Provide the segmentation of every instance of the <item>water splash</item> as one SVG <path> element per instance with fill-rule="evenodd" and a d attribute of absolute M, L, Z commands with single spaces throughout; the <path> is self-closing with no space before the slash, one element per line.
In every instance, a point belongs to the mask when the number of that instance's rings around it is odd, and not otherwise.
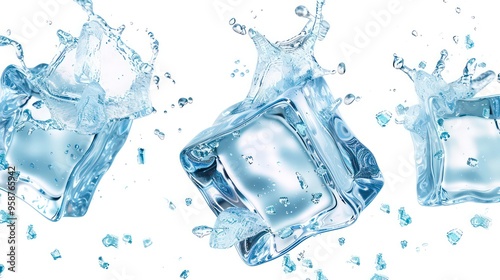
<path fill-rule="evenodd" d="M 323 18 L 322 11 L 325 0 L 317 0 L 316 11 L 316 15 L 312 16 L 305 6 L 300 6 L 295 9 L 298 16 L 308 18 L 308 21 L 302 30 L 299 34 L 287 40 L 272 43 L 256 30 L 251 28 L 248 32 L 255 45 L 258 52 L 258 59 L 256 68 L 250 90 L 245 101 L 241 103 L 235 112 L 257 107 L 275 98 L 288 89 L 305 84 L 308 81 L 325 75 L 334 73 L 334 71 L 324 69 L 317 62 L 314 56 L 314 47 L 317 40 L 322 40 L 328 31 L 329 25 Z"/>
<path fill-rule="evenodd" d="M 122 41 L 121 36 L 125 28 L 124 24 L 117 28 L 110 27 L 104 19 L 94 13 L 92 0 L 75 0 L 88 15 L 88 21 L 83 24 L 80 35 L 76 37 L 62 30 L 58 30 L 59 50 L 50 63 L 43 63 L 31 68 L 26 65 L 22 45 L 6 36 L 0 36 L 0 45 L 14 50 L 19 64 L 7 66 L 1 75 L 0 94 L 0 104 L 3 108 L 0 117 L 0 135 L 2 139 L 0 146 L 0 169 L 4 170 L 9 166 L 17 166 L 21 175 L 16 194 L 49 219 L 57 220 L 63 216 L 83 216 L 86 211 L 99 180 L 110 166 L 116 154 L 124 144 L 133 119 L 145 116 L 154 111 L 149 96 L 149 88 L 159 45 L 152 32 L 148 33 L 151 49 L 150 60 L 143 60 L 139 54 Z M 78 143 L 79 147 L 73 154 L 63 150 L 59 142 Z M 0 183 L 6 180 L 6 171 L 1 171 Z M 41 163 L 26 169 L 29 162 Z M 53 166 L 48 171 L 40 166 Z"/>

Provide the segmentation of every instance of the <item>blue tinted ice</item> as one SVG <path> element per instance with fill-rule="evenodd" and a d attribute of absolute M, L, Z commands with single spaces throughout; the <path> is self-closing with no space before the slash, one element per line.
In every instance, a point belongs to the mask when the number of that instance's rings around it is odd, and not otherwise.
<path fill-rule="evenodd" d="M 143 244 L 144 248 L 147 248 L 151 246 L 153 242 L 152 241 L 150 238 L 145 238 L 147 239 L 143 239 Z"/>
<path fill-rule="evenodd" d="M 412 221 L 412 219 L 410 215 L 406 213 L 404 207 L 400 207 L 398 211 L 398 216 L 399 222 L 401 226 L 405 226 L 409 225 Z"/>
<path fill-rule="evenodd" d="M 206 226 L 197 226 L 192 229 L 192 233 L 199 238 L 202 238 L 209 235 L 213 232 L 213 228 Z"/>
<path fill-rule="evenodd" d="M 328 278 L 323 274 L 322 270 L 317 270 L 316 273 L 316 280 L 328 280 Z"/>
<path fill-rule="evenodd" d="M 378 255 L 377 253 L 376 260 L 376 270 L 384 270 L 386 267 L 386 263 L 384 259 L 383 260 L 383 256 L 380 252 Z"/>
<path fill-rule="evenodd" d="M 180 275 L 179 277 L 182 279 L 187 279 L 189 276 L 189 270 L 183 270 Z"/>
<path fill-rule="evenodd" d="M 389 278 L 385 276 L 379 274 L 375 274 L 369 279 L 372 280 L 389 280 Z"/>
<path fill-rule="evenodd" d="M 229 248 L 238 243 L 263 232 L 267 231 L 268 226 L 264 220 L 260 216 L 255 213 L 243 208 L 231 207 L 221 212 L 218 216 L 214 226 L 214 230 L 211 232 L 210 241 L 210 247 L 215 248 L 224 249 Z"/>
<path fill-rule="evenodd" d="M 112 28 L 99 16 L 93 13 L 91 0 L 76 0 L 88 14 L 88 21 L 84 24 L 78 38 L 60 29 L 57 33 L 60 42 L 59 51 L 51 62 L 43 63 L 31 68 L 25 64 L 22 45 L 8 38 L 0 35 L 1 52 L 14 52 L 19 61 L 18 65 L 10 65 L 2 72 L 0 88 L 0 104 L 2 111 L 0 118 L 0 134 L 2 141 L 0 148 L 0 189 L 6 189 L 8 167 L 15 167 L 19 174 L 15 194 L 47 218 L 54 221 L 64 216 L 79 217 L 86 213 L 97 185 L 126 141 L 133 119 L 147 115 L 153 111 L 148 92 L 155 58 L 158 51 L 158 43 L 152 34 L 144 37 L 151 41 L 152 54 L 150 61 L 145 61 L 120 39 L 124 28 Z"/>
<path fill-rule="evenodd" d="M 51 252 L 51 256 L 52 256 L 54 260 L 58 260 L 56 259 L 62 258 L 62 257 L 59 250 L 57 249 L 55 249 L 55 250 Z"/>
<path fill-rule="evenodd" d="M 404 240 L 400 241 L 400 242 L 402 249 L 405 249 L 408 245 L 408 241 Z"/>
<path fill-rule="evenodd" d="M 350 260 L 349 261 L 349 262 L 358 266 L 360 265 L 360 258 L 357 256 L 352 256 Z"/>
<path fill-rule="evenodd" d="M 407 74 L 415 84 L 415 90 L 420 100 L 419 104 L 411 106 L 406 110 L 403 124 L 411 133 L 414 146 L 417 172 L 417 193 L 419 203 L 426 206 L 447 205 L 468 201 L 481 202 L 500 202 L 500 173 L 498 169 L 500 162 L 500 154 L 497 148 L 500 141 L 499 127 L 497 121 L 500 116 L 500 96 L 473 97 L 495 79 L 496 75 L 492 70 L 473 77 L 477 64 L 475 59 L 470 59 L 463 70 L 462 76 L 450 83 L 445 82 L 441 75 L 449 52 L 443 50 L 441 56 L 433 73 L 429 74 L 421 70 L 411 69 L 405 66 L 402 58 L 395 56 L 394 66 Z"/>
<path fill-rule="evenodd" d="M 473 218 L 471 218 L 470 222 L 473 227 L 482 227 L 486 229 L 488 229 L 490 225 L 491 221 L 491 219 L 487 217 L 480 215 L 476 214 Z"/>
<path fill-rule="evenodd" d="M 103 258 L 102 257 L 101 255 L 98 259 L 100 267 L 104 269 L 108 269 L 109 267 L 109 263 L 105 262 Z"/>
<path fill-rule="evenodd" d="M 247 30 L 258 51 L 257 67 L 246 99 L 230 107 L 219 116 L 214 125 L 197 135 L 182 151 L 180 157 L 183 168 L 202 194 L 213 212 L 218 216 L 230 208 L 244 209 L 247 213 L 251 213 L 265 226 L 240 240 L 235 246 L 242 259 L 249 265 L 257 265 L 274 259 L 286 253 L 307 238 L 323 232 L 339 229 L 352 224 L 379 192 L 383 184 L 383 179 L 373 155 L 354 135 L 340 116 L 337 107 L 342 103 L 342 99 L 333 97 L 322 76 L 334 72 L 323 69 L 313 56 L 315 42 L 325 37 L 330 25 L 323 20 L 322 11 L 324 1 L 317 1 L 316 13 L 310 13 L 303 5 L 296 8 L 296 14 L 308 20 L 302 31 L 291 39 L 273 43 L 254 29 Z M 215 226 L 212 235 L 216 235 L 218 231 Z"/>
<path fill-rule="evenodd" d="M 28 224 L 27 233 L 27 239 L 30 240 L 35 239 L 37 237 L 37 233 L 35 231 L 33 227 L 34 226 L 30 224 L 29 226 Z"/>
<path fill-rule="evenodd" d="M 341 238 L 338 238 L 339 245 L 342 246 L 345 244 L 345 238 L 343 237 L 339 237 Z"/>
<path fill-rule="evenodd" d="M 113 235 L 107 234 L 102 240 L 102 242 L 105 247 L 109 247 L 112 246 L 116 248 L 118 248 L 118 244 L 119 240 L 118 237 Z"/>
<path fill-rule="evenodd" d="M 390 213 L 390 205 L 386 204 L 381 204 L 380 209 L 382 211 L 388 214 Z"/>
<path fill-rule="evenodd" d="M 288 254 L 287 254 L 283 256 L 282 266 L 285 273 L 290 273 L 296 270 L 296 265 L 291 259 L 290 255 Z"/>
<path fill-rule="evenodd" d="M 447 233 L 447 238 L 449 242 L 453 245 L 456 245 L 460 240 L 463 234 L 462 230 L 458 229 L 453 229 L 448 232 Z"/>
<path fill-rule="evenodd" d="M 132 244 L 132 236 L 128 234 L 124 234 L 122 238 L 122 239 L 125 243 Z"/>

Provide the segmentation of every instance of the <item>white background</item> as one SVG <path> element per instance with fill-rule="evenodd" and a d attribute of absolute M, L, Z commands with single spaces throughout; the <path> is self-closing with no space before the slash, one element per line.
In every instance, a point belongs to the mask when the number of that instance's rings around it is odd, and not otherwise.
<path fill-rule="evenodd" d="M 146 29 L 155 33 L 161 45 L 155 74 L 161 76 L 160 87 L 151 86 L 151 96 L 158 113 L 135 121 L 128 141 L 101 182 L 86 216 L 79 218 L 64 218 L 56 223 L 49 222 L 24 204 L 18 207 L 18 229 L 17 274 L 4 272 L 4 279 L 103 279 L 107 280 L 178 279 L 184 269 L 190 269 L 189 279 L 315 279 L 314 271 L 320 268 L 329 279 L 369 279 L 375 272 L 375 255 L 382 252 L 388 267 L 378 273 L 393 279 L 498 279 L 500 250 L 499 228 L 500 210 L 498 204 L 479 204 L 469 203 L 445 207 L 424 208 L 416 202 L 413 150 L 409 133 L 392 121 L 385 129 L 377 125 L 374 115 L 381 110 L 393 111 L 398 103 L 413 104 L 416 100 L 411 81 L 402 73 L 391 68 L 393 52 L 403 56 L 410 67 L 416 67 L 421 60 L 428 62 L 427 70 L 431 72 L 442 48 L 448 49 L 450 57 L 443 75 L 448 82 L 458 78 L 468 58 L 474 57 L 487 63 L 487 69 L 500 70 L 497 9 L 494 1 L 430 1 L 382 0 L 326 1 L 324 17 L 332 26 L 325 40 L 316 44 L 316 57 L 321 66 L 332 69 L 340 62 L 347 63 L 346 75 L 333 75 L 326 79 L 337 98 L 352 92 L 362 99 L 349 106 L 341 105 L 342 115 L 361 141 L 372 150 L 386 179 L 386 184 L 377 198 L 362 214 L 355 224 L 345 229 L 320 235 L 304 242 L 290 253 L 294 261 L 301 250 L 313 261 L 314 269 L 305 269 L 297 262 L 297 271 L 288 275 L 283 272 L 280 259 L 257 267 L 247 267 L 233 250 L 217 250 L 209 248 L 207 239 L 199 239 L 190 233 L 196 225 L 213 225 L 215 218 L 180 166 L 178 155 L 183 146 L 199 132 L 210 125 L 222 110 L 246 96 L 257 57 L 251 40 L 232 31 L 227 21 L 232 17 L 249 27 L 255 27 L 272 41 L 287 39 L 300 31 L 305 20 L 294 15 L 294 8 L 302 3 L 314 11 L 314 0 L 255 0 L 129 1 L 95 0 L 94 10 L 114 26 L 125 24 L 124 40 L 145 57 L 149 56 Z M 87 15 L 72 1 L 40 0 L 0 1 L 0 34 L 6 35 L 8 28 L 12 33 L 11 37 L 24 45 L 27 66 L 50 61 L 56 52 L 58 28 L 77 36 Z M 105 248 L 101 241 L 107 233 L 116 235 L 131 234 L 134 243 Z M 493 219 L 490 229 L 473 228 L 469 221 L 477 213 Z M 6 266 L 7 228 L 0 224 L 0 262 Z M 414 220 L 408 227 L 400 227 L 396 210 L 403 206 Z M 0 67 L 16 62 L 12 49 L 0 48 Z M 446 232 L 459 227 L 464 233 L 459 243 L 453 247 L 446 239 Z M 181 97 L 192 97 L 194 102 L 182 108 L 170 108 Z M 25 234 L 28 224 L 33 224 L 39 237 L 27 241 Z M 137 147 L 145 148 L 146 164 L 137 165 Z M 231 78 L 230 73 L 236 68 L 251 71 L 247 76 Z M 468 33 L 476 43 L 473 49 L 467 51 L 463 42 Z M 500 91 L 495 81 L 481 94 L 488 95 Z M 362 258 L 360 267 L 347 262 L 353 254 Z M 99 255 L 111 264 L 106 271 L 98 266 Z M 392 210 L 389 215 L 379 210 L 380 203 L 388 203 Z M 63 258 L 54 261 L 49 253 L 58 248 Z M 167 137 L 162 141 L 152 132 L 158 127 Z M 142 246 L 143 238 L 151 238 L 154 244 L 147 249 Z M 164 72 L 170 72 L 176 84 L 162 77 Z M 188 196 L 194 199 L 189 208 L 183 203 Z M 409 247 L 402 249 L 399 242 L 405 238 Z M 1 194 L 1 205 L 5 210 L 6 194 Z M 347 240 L 343 247 L 338 244 L 339 236 Z M 177 206 L 175 210 L 168 209 L 169 200 Z M 461 39 L 457 45 L 451 38 L 456 35 Z M 419 36 L 411 35 L 415 29 Z"/>

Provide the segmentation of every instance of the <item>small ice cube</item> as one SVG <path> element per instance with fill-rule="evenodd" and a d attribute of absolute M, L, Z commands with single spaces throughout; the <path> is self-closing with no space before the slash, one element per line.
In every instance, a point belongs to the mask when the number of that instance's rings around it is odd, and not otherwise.
<path fill-rule="evenodd" d="M 428 64 L 424 61 L 421 61 L 418 66 L 420 69 L 425 69 L 427 65 Z"/>
<path fill-rule="evenodd" d="M 406 212 L 403 206 L 398 210 L 398 214 L 399 222 L 402 227 L 405 226 L 409 225 L 412 221 L 412 219 Z"/>
<path fill-rule="evenodd" d="M 116 248 L 118 248 L 118 241 L 119 241 L 118 237 L 113 235 L 107 234 L 102 240 L 102 242 L 105 247 L 109 247 L 112 246 Z"/>
<path fill-rule="evenodd" d="M 338 239 L 338 241 L 340 246 L 343 246 L 345 243 L 345 238 L 341 237 Z"/>
<path fill-rule="evenodd" d="M 408 243 L 406 240 L 402 240 L 400 243 L 402 248 L 405 249 L 407 247 Z"/>
<path fill-rule="evenodd" d="M 466 49 L 469 49 L 473 48 L 475 44 L 473 40 L 472 40 L 470 35 L 466 35 L 466 42 L 465 40 Z"/>
<path fill-rule="evenodd" d="M 468 166 L 473 167 L 477 167 L 478 165 L 478 160 L 474 158 L 468 158 L 467 163 Z"/>
<path fill-rule="evenodd" d="M 385 110 L 376 114 L 376 118 L 377 122 L 381 127 L 385 127 L 388 124 L 392 117 L 392 113 L 386 110 Z"/>
<path fill-rule="evenodd" d="M 382 253 L 378 253 L 376 257 L 376 270 L 382 270 L 386 268 L 386 263 L 383 258 Z"/>
<path fill-rule="evenodd" d="M 350 260 L 349 261 L 349 262 L 358 266 L 360 266 L 360 258 L 357 256 L 352 256 Z"/>
<path fill-rule="evenodd" d="M 453 245 L 455 245 L 458 243 L 462 236 L 463 232 L 459 229 L 455 228 L 455 229 L 450 230 L 447 234 L 448 241 Z"/>
<path fill-rule="evenodd" d="M 264 220 L 257 214 L 245 208 L 229 207 L 219 214 L 215 223 L 214 228 L 223 230 L 219 231 L 212 231 L 210 239 L 210 246 L 213 248 L 218 248 L 223 249 L 231 247 L 237 243 L 253 236 L 269 228 Z"/>
<path fill-rule="evenodd" d="M 486 229 L 488 229 L 491 221 L 491 219 L 487 217 L 480 215 L 476 214 L 470 221 L 473 227 L 478 227 L 480 226 Z"/>
<path fill-rule="evenodd" d="M 152 245 L 152 240 L 149 238 L 147 238 L 143 240 L 143 244 L 144 248 L 147 248 Z"/>
<path fill-rule="evenodd" d="M 313 265 L 312 260 L 308 259 L 303 259 L 302 262 L 302 266 L 305 267 L 309 268 L 313 268 Z"/>
<path fill-rule="evenodd" d="M 375 274 L 369 279 L 372 280 L 389 280 L 389 278 L 385 276 L 377 274 Z"/>
<path fill-rule="evenodd" d="M 125 243 L 132 244 L 132 236 L 128 234 L 124 234 L 122 238 L 122 239 Z"/>
<path fill-rule="evenodd" d="M 31 223 L 29 226 L 28 224 L 27 233 L 27 239 L 30 240 L 35 239 L 37 237 L 37 233 L 34 231 L 33 226 Z"/>
<path fill-rule="evenodd" d="M 60 258 L 62 258 L 62 257 L 59 250 L 57 249 L 56 249 L 52 252 L 51 253 L 51 254 L 54 260 L 56 260 Z"/>
<path fill-rule="evenodd" d="M 382 211 L 388 214 L 390 213 L 390 206 L 387 204 L 381 204 L 380 209 Z"/>
<path fill-rule="evenodd" d="M 211 227 L 205 226 L 201 225 L 203 226 L 197 226 L 192 229 L 192 233 L 198 237 L 198 238 L 202 238 L 206 236 L 211 234 L 213 230 Z"/>
<path fill-rule="evenodd" d="M 283 259 L 282 266 L 285 273 L 290 273 L 296 270 L 296 266 L 294 262 L 291 259 L 289 254 L 287 254 L 283 256 Z"/>
<path fill-rule="evenodd" d="M 102 257 L 101 255 L 99 258 L 98 257 L 100 267 L 102 267 L 104 269 L 108 269 L 109 267 L 109 263 L 105 262 Z"/>
<path fill-rule="evenodd" d="M 190 206 L 192 203 L 192 198 L 186 198 L 185 201 L 186 206 Z"/>
<path fill-rule="evenodd" d="M 189 275 L 189 270 L 183 270 L 180 275 L 179 277 L 182 279 L 187 279 Z"/>
<path fill-rule="evenodd" d="M 144 150 L 145 152 L 144 148 L 138 148 L 138 153 L 137 158 L 138 164 L 143 165 L 145 161 L 144 160 Z"/>
<path fill-rule="evenodd" d="M 5 211 L 4 210 L 0 210 L 0 224 L 3 223 L 8 223 L 12 217 Z"/>
<path fill-rule="evenodd" d="M 323 273 L 321 269 L 320 269 L 316 271 L 316 280 L 328 280 L 328 279 Z"/>

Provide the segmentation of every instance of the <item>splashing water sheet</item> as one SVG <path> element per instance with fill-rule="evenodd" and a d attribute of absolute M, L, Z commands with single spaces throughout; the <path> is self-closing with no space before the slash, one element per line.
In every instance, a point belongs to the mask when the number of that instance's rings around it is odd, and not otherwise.
<path fill-rule="evenodd" d="M 169 1 L 168 5 L 152 0 L 135 1 L 94 0 L 91 7 L 113 31 L 109 32 L 80 6 L 86 1 L 60 0 L 25 0 L 0 2 L 0 35 L 14 41 L 3 41 L 0 51 L 2 77 L 2 101 L 11 102 L 3 110 L 5 128 L 3 164 L 13 164 L 20 169 L 15 211 L 16 273 L 9 272 L 9 193 L 0 192 L 0 262 L 2 279 L 99 279 L 108 280 L 167 279 L 283 279 L 495 279 L 500 249 L 499 203 L 466 202 L 437 207 L 421 206 L 422 200 L 438 205 L 461 201 L 456 193 L 471 187 L 482 192 L 497 188 L 497 173 L 484 170 L 494 168 L 495 149 L 466 142 L 451 156 L 453 141 L 481 138 L 483 133 L 496 134 L 492 109 L 487 119 L 479 103 L 472 122 L 450 123 L 466 117 L 443 118 L 443 131 L 450 133 L 447 142 L 436 136 L 444 147 L 441 160 L 454 166 L 445 165 L 442 189 L 447 191 L 448 199 L 416 190 L 418 174 L 413 140 L 404 116 L 397 113 L 420 103 L 413 82 L 393 67 L 394 54 L 405 59 L 403 64 L 431 75 L 443 49 L 449 51 L 441 76 L 447 85 L 460 79 L 469 60 L 475 58 L 473 81 L 488 71 L 500 72 L 500 59 L 495 36 L 497 15 L 487 0 L 474 2 L 383 0 L 355 2 L 326 0 L 322 8 L 321 40 L 311 40 L 313 47 L 296 50 L 315 23 L 316 0 Z M 318 151 L 311 162 L 306 150 L 319 147 L 316 137 L 321 131 L 312 106 L 334 103 L 342 124 L 374 154 L 384 185 L 368 206 L 354 203 L 351 195 L 332 179 L 339 192 L 328 192 L 328 178 L 350 178 L 351 174 L 367 187 L 375 171 L 358 167 L 341 146 L 338 154 Z M 247 188 L 235 188 L 236 195 L 218 194 L 206 186 L 204 195 L 187 175 L 178 155 L 202 130 L 232 118 L 235 125 L 245 119 L 249 120 L 219 140 L 220 161 L 196 177 L 203 184 L 216 173 L 231 179 L 234 186 L 248 184 L 234 174 L 247 169 L 257 192 L 253 193 Z M 270 243 L 257 243 L 258 238 L 267 235 L 277 242 L 272 250 L 286 253 L 256 266 L 248 266 L 236 252 L 263 252 Z M 496 77 L 472 98 L 476 100 L 493 100 L 500 92 Z M 81 183 L 90 192 L 65 193 L 67 183 L 76 185 L 87 180 L 96 184 Z M 321 220 L 321 216 L 334 202 L 344 213 Z M 329 225 L 345 223 L 355 208 L 357 220 L 348 226 L 322 231 Z M 153 32 L 160 45 L 155 61 L 149 33 Z M 379 125 L 376 115 L 382 111 L 392 115 L 384 126 Z M 134 50 L 145 65 L 129 63 L 130 50 Z M 411 223 L 401 227 L 399 208 L 411 217 Z M 105 246 L 102 241 L 107 235 L 115 237 L 117 246 Z M 101 164 L 88 163 L 92 156 L 104 151 Z M 22 46 L 25 66 L 19 60 L 15 41 Z M 385 268 L 377 271 L 377 254 L 382 254 Z M 119 34 L 124 51 L 117 51 L 114 34 Z M 466 179 L 446 181 L 453 172 Z M 219 220 L 212 209 L 227 209 Z M 131 87 L 148 95 L 128 95 Z M 297 267 L 286 273 L 284 262 Z M 291 102 L 273 102 L 285 95 Z M 358 189 L 361 199 L 367 197 L 365 189 Z M 148 77 L 139 77 L 153 65 Z M 341 170 L 350 170 L 345 177 L 338 176 Z M 135 104 L 129 97 L 145 98 Z M 282 135 L 297 135 L 294 142 Z M 239 118 L 223 112 L 239 112 Z M 51 256 L 57 248 L 61 258 Z M 328 160 L 337 163 L 317 165 Z M 362 261 L 352 263 L 353 255 Z M 102 137 L 100 147 L 95 137 Z M 206 197 L 214 199 L 207 206 Z"/>

